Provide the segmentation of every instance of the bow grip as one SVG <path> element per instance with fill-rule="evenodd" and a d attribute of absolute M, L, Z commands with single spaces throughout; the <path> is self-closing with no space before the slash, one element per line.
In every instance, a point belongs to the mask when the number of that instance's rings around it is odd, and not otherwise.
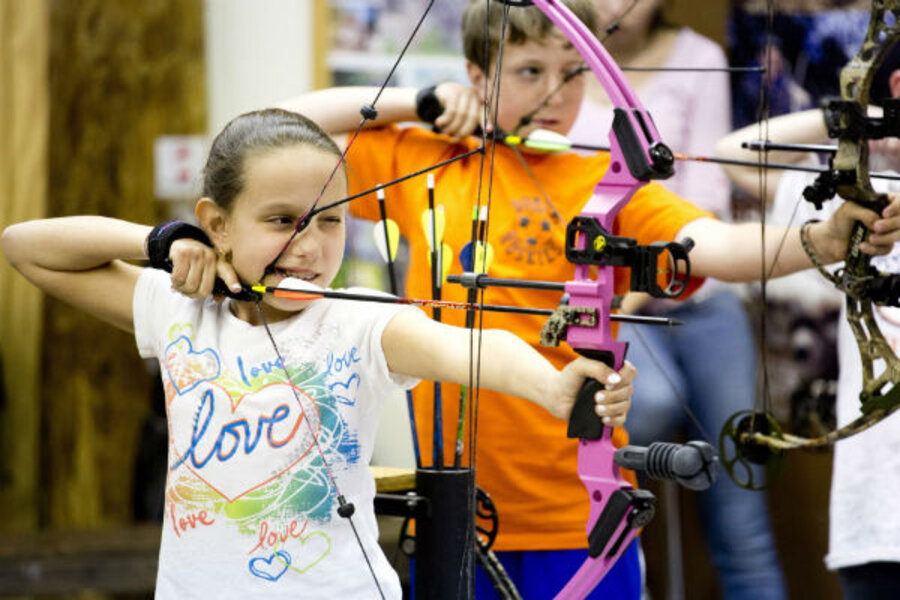
<path fill-rule="evenodd" d="M 605 427 L 601 418 L 596 414 L 594 397 L 597 392 L 606 389 L 604 385 L 595 379 L 587 378 L 578 393 L 570 415 L 567 432 L 569 438 L 596 440 L 602 438 Z M 577 353 L 590 359 L 600 361 L 610 367 L 614 367 L 614 354 L 610 351 L 575 348 Z"/>

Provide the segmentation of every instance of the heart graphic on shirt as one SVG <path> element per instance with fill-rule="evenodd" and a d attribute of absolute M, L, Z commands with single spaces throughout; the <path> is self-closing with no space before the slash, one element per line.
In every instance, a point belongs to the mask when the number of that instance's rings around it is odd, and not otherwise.
<path fill-rule="evenodd" d="M 170 435 L 175 461 L 169 469 L 174 470 L 185 467 L 230 502 L 272 481 L 300 462 L 313 447 L 320 423 L 316 403 L 300 389 L 285 383 L 273 383 L 233 401 L 224 388 L 212 383 L 205 383 L 174 399 L 169 407 Z"/>
<path fill-rule="evenodd" d="M 292 561 L 291 556 L 283 550 L 279 550 L 267 558 L 260 557 L 254 558 L 249 561 L 249 570 L 255 576 L 270 581 L 276 581 L 281 578 L 288 569 Z"/>
<path fill-rule="evenodd" d="M 356 397 L 360 384 L 360 377 L 357 373 L 353 373 L 346 381 L 337 381 L 329 384 L 328 389 L 333 393 L 336 400 L 341 403 L 350 406 L 356 405 Z"/>
<path fill-rule="evenodd" d="M 216 353 L 210 349 L 195 351 L 189 338 L 180 336 L 166 347 L 164 363 L 166 372 L 170 381 L 179 395 L 189 392 L 199 385 L 207 381 L 211 381 L 218 377 L 221 369 L 220 362 Z"/>
<path fill-rule="evenodd" d="M 302 574 L 308 571 L 324 559 L 331 551 L 331 539 L 326 533 L 319 531 L 314 531 L 303 537 L 298 539 L 299 545 L 299 549 L 296 543 L 290 543 L 295 556 L 297 557 L 292 565 L 288 567 L 293 571 Z"/>

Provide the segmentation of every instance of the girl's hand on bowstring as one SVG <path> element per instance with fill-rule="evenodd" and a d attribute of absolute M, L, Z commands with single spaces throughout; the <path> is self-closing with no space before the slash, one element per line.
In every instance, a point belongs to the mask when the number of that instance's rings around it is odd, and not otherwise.
<path fill-rule="evenodd" d="M 434 92 L 443 107 L 443 111 L 440 116 L 435 119 L 434 124 L 441 132 L 454 138 L 459 138 L 474 134 L 481 122 L 483 109 L 477 94 L 473 88 L 453 82 L 447 82 L 437 85 Z"/>
<path fill-rule="evenodd" d="M 582 357 L 578 357 L 559 371 L 555 380 L 550 383 L 550 389 L 545 406 L 554 416 L 568 420 L 578 393 L 587 377 L 595 379 L 604 385 L 606 389 L 596 394 L 594 400 L 596 414 L 603 419 L 604 424 L 610 426 L 623 426 L 630 407 L 633 390 L 632 384 L 637 372 L 634 366 L 626 361 L 621 369 L 617 372 L 603 363 Z"/>
<path fill-rule="evenodd" d="M 169 258 L 173 266 L 171 274 L 172 288 L 185 295 L 194 298 L 209 297 L 212 293 L 216 277 L 221 278 L 232 290 L 239 291 L 241 287 L 240 281 L 233 267 L 230 263 L 230 256 L 225 251 L 219 251 L 201 242 L 190 239 L 177 239 L 170 245 Z"/>

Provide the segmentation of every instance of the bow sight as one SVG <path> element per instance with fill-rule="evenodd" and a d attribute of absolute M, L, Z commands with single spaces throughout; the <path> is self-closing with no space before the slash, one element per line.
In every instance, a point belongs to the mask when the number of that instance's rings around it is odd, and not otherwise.
<path fill-rule="evenodd" d="M 822 107 L 827 131 L 830 138 L 849 141 L 860 145 L 856 150 L 868 157 L 868 148 L 862 142 L 890 137 L 900 137 L 900 98 L 886 99 L 883 103 L 883 117 L 868 116 L 863 106 L 857 100 L 847 100 L 832 97 L 822 100 Z M 853 187 L 859 182 L 857 168 L 835 168 L 834 163 L 834 153 L 829 160 L 829 168 L 818 176 L 813 183 L 804 190 L 803 195 L 805 199 L 815 205 L 817 210 L 821 210 L 824 202 L 834 197 L 839 189 L 854 197 Z"/>

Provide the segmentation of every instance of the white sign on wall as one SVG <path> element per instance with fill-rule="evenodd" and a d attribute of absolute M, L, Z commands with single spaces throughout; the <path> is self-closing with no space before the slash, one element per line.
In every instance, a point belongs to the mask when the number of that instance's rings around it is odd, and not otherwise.
<path fill-rule="evenodd" d="M 205 164 L 207 149 L 207 142 L 205 136 L 179 135 L 159 136 L 154 142 L 154 192 L 157 199 L 177 201 L 197 198 L 201 194 L 202 184 L 202 171 Z"/>

